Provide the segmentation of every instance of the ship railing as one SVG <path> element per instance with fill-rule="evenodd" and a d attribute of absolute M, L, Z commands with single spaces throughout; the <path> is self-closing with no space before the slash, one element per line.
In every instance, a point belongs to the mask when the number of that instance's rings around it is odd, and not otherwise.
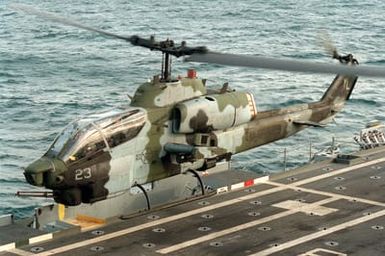
<path fill-rule="evenodd" d="M 380 146 L 385 145 L 385 135 L 383 131 L 375 129 L 372 130 L 362 131 L 358 134 L 357 133 L 354 137 L 355 142 L 359 145 L 361 149 L 367 149 L 374 148 Z"/>
<path fill-rule="evenodd" d="M 338 141 L 333 137 L 330 145 L 325 147 L 325 143 L 315 143 L 309 138 L 306 146 L 302 145 L 298 145 L 297 147 L 289 146 L 291 147 L 285 147 L 278 152 L 283 155 L 282 162 L 283 170 L 286 171 L 290 169 L 294 167 L 288 168 L 288 166 L 291 162 L 290 159 L 294 159 L 298 162 L 300 159 L 301 164 L 308 163 L 312 162 L 317 155 L 323 154 L 327 157 L 331 157 L 335 156 L 340 153 L 340 149 L 343 149 L 347 154 L 350 150 L 352 152 L 357 150 L 357 143 L 350 139 L 338 139 Z"/>

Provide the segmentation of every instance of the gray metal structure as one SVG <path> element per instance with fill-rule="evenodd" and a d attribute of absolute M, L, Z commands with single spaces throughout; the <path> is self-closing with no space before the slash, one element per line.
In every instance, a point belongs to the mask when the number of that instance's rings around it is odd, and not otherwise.
<path fill-rule="evenodd" d="M 341 155 L 337 158 L 309 165 L 273 176 L 256 177 L 254 173 L 220 170 L 204 177 L 205 185 L 210 185 L 212 193 L 203 198 L 195 197 L 182 203 L 158 205 L 157 209 L 143 211 L 135 216 L 119 216 L 107 218 L 105 223 L 100 223 L 93 227 L 76 227 L 72 223 L 66 228 L 51 232 L 29 229 L 17 223 L 6 225 L 0 228 L 2 255 L 93 255 L 97 254 L 110 255 L 384 255 L 385 251 L 385 198 L 384 194 L 385 180 L 385 147 L 381 147 L 347 155 Z M 17 241 L 16 245 L 17 249 L 4 249 L 7 232 L 18 230 L 24 235 L 29 234 L 33 239 L 28 242 Z"/>

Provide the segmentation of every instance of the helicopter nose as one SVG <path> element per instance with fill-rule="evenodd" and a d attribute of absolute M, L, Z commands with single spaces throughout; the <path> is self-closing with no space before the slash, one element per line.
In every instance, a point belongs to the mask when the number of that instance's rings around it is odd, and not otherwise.
<path fill-rule="evenodd" d="M 58 174 L 62 172 L 64 164 L 60 160 L 54 159 L 44 156 L 28 165 L 24 170 L 24 174 L 26 179 L 29 184 L 36 186 L 45 186 L 49 188 L 60 180 Z"/>

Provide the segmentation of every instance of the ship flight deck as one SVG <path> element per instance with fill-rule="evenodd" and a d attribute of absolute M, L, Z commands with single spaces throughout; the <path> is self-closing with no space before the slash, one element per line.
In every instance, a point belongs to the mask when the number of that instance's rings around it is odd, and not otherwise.
<path fill-rule="evenodd" d="M 267 177 L 256 177 L 238 186 L 213 187 L 215 193 L 209 196 L 157 210 L 145 212 L 134 217 L 121 217 L 95 227 L 38 241 L 24 245 L 17 245 L 13 248 L 5 248 L 0 255 L 177 255 L 299 255 L 304 256 L 341 255 L 385 255 L 385 148 L 377 148 L 314 164 L 309 164 L 297 169 Z M 234 173 L 218 173 L 223 180 L 232 179 Z"/>

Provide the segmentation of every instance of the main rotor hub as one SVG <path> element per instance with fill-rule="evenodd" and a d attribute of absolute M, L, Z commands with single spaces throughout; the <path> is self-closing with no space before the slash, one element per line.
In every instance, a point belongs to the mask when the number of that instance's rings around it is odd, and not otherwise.
<path fill-rule="evenodd" d="M 172 55 L 176 57 L 179 57 L 187 55 L 191 55 L 197 53 L 203 54 L 208 52 L 207 48 L 204 46 L 192 47 L 188 47 L 185 41 L 182 41 L 180 45 L 176 45 L 173 40 L 168 39 L 164 41 L 156 41 L 154 36 L 151 36 L 149 40 L 135 35 L 128 38 L 127 40 L 131 43 L 136 46 L 141 46 L 147 48 L 151 50 L 155 50 L 163 52 L 163 53 Z"/>
<path fill-rule="evenodd" d="M 207 48 L 203 46 L 195 47 L 188 47 L 185 41 L 181 41 L 180 45 L 176 45 L 173 40 L 168 39 L 163 41 L 156 41 L 154 36 L 151 36 L 150 39 L 141 38 L 141 37 L 134 35 L 127 39 L 131 43 L 136 46 L 141 46 L 147 48 L 151 50 L 161 51 L 163 54 L 162 64 L 161 71 L 161 81 L 169 81 L 171 74 L 171 61 L 170 54 L 178 58 L 179 57 L 187 55 L 191 55 L 197 53 L 203 54 L 208 52 Z"/>

